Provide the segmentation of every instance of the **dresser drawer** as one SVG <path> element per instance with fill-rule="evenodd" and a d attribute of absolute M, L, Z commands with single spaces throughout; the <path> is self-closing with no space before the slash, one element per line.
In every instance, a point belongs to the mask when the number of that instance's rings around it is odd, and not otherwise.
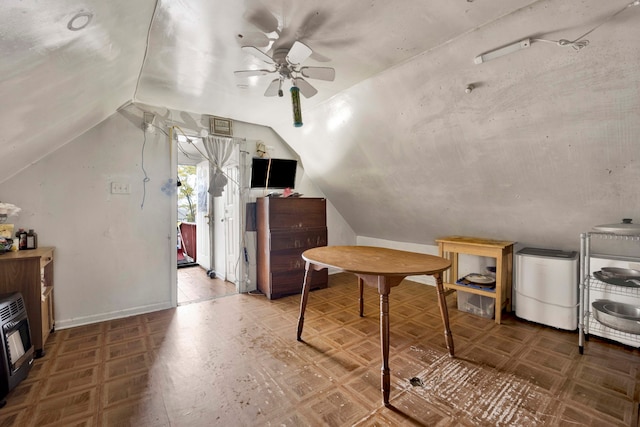
<path fill-rule="evenodd" d="M 272 230 L 280 228 L 284 229 L 307 228 L 315 228 L 326 227 L 326 203 L 325 199 L 301 198 L 272 198 L 266 200 L 268 212 L 268 228 Z"/>
<path fill-rule="evenodd" d="M 327 245 L 327 228 L 320 228 L 301 231 L 275 231 L 270 234 L 270 250 L 275 251 L 290 249 L 307 249 Z"/>
<path fill-rule="evenodd" d="M 300 271 L 295 271 L 276 273 L 271 273 L 271 289 L 272 297 L 278 297 L 289 294 L 300 293 L 302 290 L 304 279 L 304 269 Z M 327 268 L 322 270 L 310 272 L 312 280 L 311 281 L 311 289 L 327 288 L 328 274 Z"/>
<path fill-rule="evenodd" d="M 270 272 L 285 272 L 295 270 L 304 270 L 305 262 L 301 255 L 305 249 L 301 248 L 296 249 L 291 249 L 276 251 L 272 251 L 270 255 Z"/>
<path fill-rule="evenodd" d="M 306 262 L 302 258 L 302 253 L 308 249 L 329 244 L 326 219 L 326 200 L 322 198 L 276 198 L 265 197 L 256 199 L 256 222 L 257 240 L 256 271 L 257 287 L 270 299 L 301 292 Z M 327 281 L 327 273 L 318 272 L 313 275 L 313 288 L 326 287 Z"/>

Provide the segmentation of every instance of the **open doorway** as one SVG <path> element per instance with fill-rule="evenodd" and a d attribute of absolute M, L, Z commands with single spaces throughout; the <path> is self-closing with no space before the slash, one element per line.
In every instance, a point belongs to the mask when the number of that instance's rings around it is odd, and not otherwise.
<path fill-rule="evenodd" d="M 177 175 L 178 199 L 177 217 L 178 221 L 177 230 L 177 267 L 180 268 L 192 267 L 197 265 L 196 242 L 196 220 L 197 202 L 195 189 L 197 186 L 196 166 L 191 165 L 179 165 Z"/>
<path fill-rule="evenodd" d="M 236 283 L 224 274 L 217 273 L 215 269 L 214 248 L 219 245 L 226 246 L 229 239 L 235 240 L 233 236 L 227 237 L 225 228 L 215 233 L 214 226 L 216 218 L 226 219 L 215 211 L 216 201 L 220 197 L 212 198 L 208 191 L 210 171 L 209 161 L 204 156 L 204 150 L 201 138 L 186 137 L 178 136 L 179 149 L 177 179 L 177 252 L 177 304 L 182 305 L 207 300 L 237 293 Z"/>

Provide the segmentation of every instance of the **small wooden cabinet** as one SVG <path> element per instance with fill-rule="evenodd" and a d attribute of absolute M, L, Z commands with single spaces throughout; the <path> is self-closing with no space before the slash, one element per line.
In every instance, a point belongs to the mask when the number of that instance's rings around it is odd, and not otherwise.
<path fill-rule="evenodd" d="M 304 279 L 305 263 L 301 256 L 302 252 L 310 248 L 327 245 L 326 208 L 326 200 L 322 198 L 259 198 L 256 203 L 257 257 L 257 288 L 270 299 L 301 292 Z M 311 289 L 326 288 L 328 281 L 327 269 L 313 273 L 312 278 Z"/>
<path fill-rule="evenodd" d="M 495 302 L 495 323 L 500 325 L 502 308 L 506 308 L 507 313 L 511 311 L 513 260 L 513 248 L 514 242 L 461 236 L 450 236 L 436 239 L 439 247 L 439 255 L 452 261 L 451 269 L 445 273 L 444 285 L 446 289 L 466 292 L 492 298 Z M 458 262 L 458 254 L 465 254 L 496 258 L 496 288 L 492 291 L 477 289 L 455 283 L 459 279 Z"/>
<path fill-rule="evenodd" d="M 36 357 L 42 357 L 44 353 L 44 344 L 55 326 L 54 305 L 54 282 L 53 259 L 54 247 L 42 247 L 36 249 L 8 252 L 0 255 L 0 293 L 20 292 L 25 303 Z"/>

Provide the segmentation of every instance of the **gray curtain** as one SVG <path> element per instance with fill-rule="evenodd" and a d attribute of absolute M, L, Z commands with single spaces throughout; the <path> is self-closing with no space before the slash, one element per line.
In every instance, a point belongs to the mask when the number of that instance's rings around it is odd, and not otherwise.
<path fill-rule="evenodd" d="M 213 173 L 211 177 L 208 192 L 214 197 L 221 197 L 228 180 L 225 176 L 222 169 L 228 164 L 234 149 L 234 142 L 232 138 L 213 136 L 209 135 L 203 139 L 204 145 L 208 155 Z"/>

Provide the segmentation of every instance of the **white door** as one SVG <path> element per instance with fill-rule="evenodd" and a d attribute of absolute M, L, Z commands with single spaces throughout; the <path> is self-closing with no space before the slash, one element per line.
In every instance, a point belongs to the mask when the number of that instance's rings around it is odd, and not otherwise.
<path fill-rule="evenodd" d="M 240 239 L 240 225 L 239 192 L 237 183 L 239 182 L 239 168 L 238 164 L 225 168 L 225 173 L 229 179 L 227 186 L 223 195 L 225 202 L 224 212 L 225 212 L 224 222 L 225 226 L 225 243 L 226 249 L 225 256 L 227 280 L 234 283 L 238 286 L 241 273 L 242 260 L 240 259 L 240 255 L 243 250 Z"/>
<path fill-rule="evenodd" d="M 214 214 L 213 215 L 214 226 L 213 235 L 214 246 L 213 253 L 213 262 L 216 278 L 227 280 L 227 275 L 225 259 L 225 221 L 226 214 L 225 213 L 224 201 L 229 185 L 228 183 L 223 192 L 223 197 L 213 197 Z"/>
<path fill-rule="evenodd" d="M 209 161 L 205 161 L 198 163 L 196 167 L 197 181 L 196 185 L 197 189 L 196 235 L 196 262 L 207 271 L 211 269 L 211 260 L 210 229 L 209 222 L 210 214 L 211 198 L 208 192 L 209 178 Z"/>

